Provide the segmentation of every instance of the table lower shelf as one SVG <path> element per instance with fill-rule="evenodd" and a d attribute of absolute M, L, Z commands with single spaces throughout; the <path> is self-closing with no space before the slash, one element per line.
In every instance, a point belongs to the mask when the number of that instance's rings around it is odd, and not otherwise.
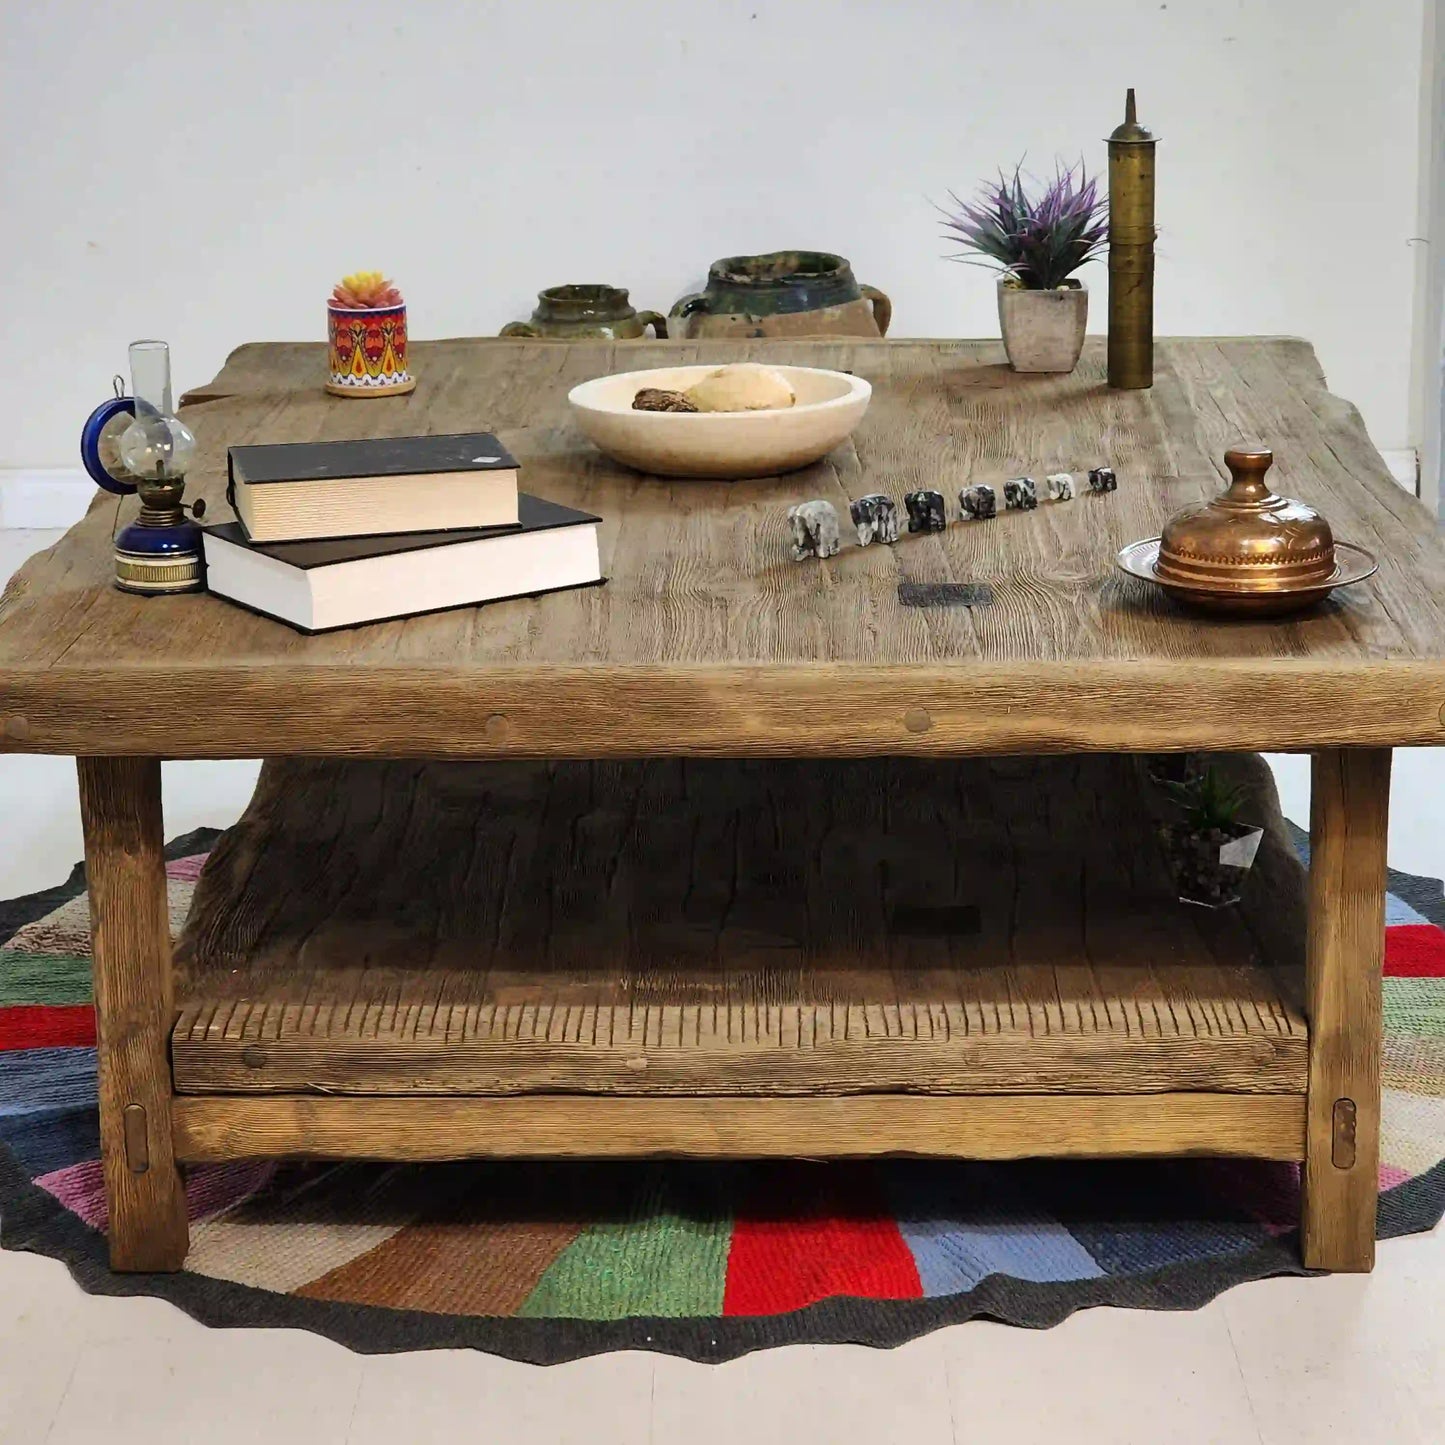
<path fill-rule="evenodd" d="M 305 763 L 268 765 L 254 803 L 208 864 L 179 952 L 181 1011 L 171 1039 L 175 1087 L 182 1094 L 504 1095 L 709 1095 L 713 1111 L 734 1094 L 743 1113 L 774 1096 L 878 1095 L 1304 1095 L 1309 1034 L 1298 1004 L 1303 875 L 1277 825 L 1267 836 L 1243 906 L 1214 913 L 1177 903 L 1163 873 L 1151 818 L 1154 797 L 1134 759 L 1063 760 L 440 765 Z"/>

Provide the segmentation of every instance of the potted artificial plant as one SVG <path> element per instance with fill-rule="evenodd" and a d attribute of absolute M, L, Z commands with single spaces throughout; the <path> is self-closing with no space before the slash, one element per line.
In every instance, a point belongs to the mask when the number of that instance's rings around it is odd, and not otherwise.
<path fill-rule="evenodd" d="M 1088 291 L 1073 273 L 1107 247 L 1107 204 L 1081 164 L 1058 170 L 1053 181 L 1034 194 L 1018 167 L 1011 179 L 1001 173 L 998 181 L 985 183 L 971 206 L 952 196 L 958 213 L 945 212 L 945 236 L 969 253 L 950 258 L 999 270 L 998 301 L 1001 330 L 1011 366 L 1021 372 L 1072 372 L 1082 350 L 1087 319 Z"/>
<path fill-rule="evenodd" d="M 1214 767 L 1206 767 L 1180 781 L 1165 782 L 1164 789 L 1179 811 L 1178 819 L 1162 826 L 1165 853 L 1181 900 L 1218 908 L 1239 902 L 1241 885 L 1254 861 L 1263 835 L 1263 828 L 1240 822 L 1239 815 L 1246 798 L 1246 790 L 1225 780 Z"/>
<path fill-rule="evenodd" d="M 329 375 L 324 389 L 334 395 L 346 397 L 396 396 L 411 392 L 417 383 L 407 369 L 407 308 L 399 289 L 379 271 L 351 273 L 335 286 L 328 302 L 328 333 Z"/>

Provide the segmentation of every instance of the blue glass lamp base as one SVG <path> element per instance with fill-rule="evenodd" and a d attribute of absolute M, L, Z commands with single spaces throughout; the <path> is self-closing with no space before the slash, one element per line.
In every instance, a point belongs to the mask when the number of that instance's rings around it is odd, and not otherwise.
<path fill-rule="evenodd" d="M 189 519 L 160 525 L 135 522 L 124 528 L 115 539 L 115 586 L 121 590 L 144 595 L 160 595 L 204 590 L 204 565 L 200 528 Z"/>

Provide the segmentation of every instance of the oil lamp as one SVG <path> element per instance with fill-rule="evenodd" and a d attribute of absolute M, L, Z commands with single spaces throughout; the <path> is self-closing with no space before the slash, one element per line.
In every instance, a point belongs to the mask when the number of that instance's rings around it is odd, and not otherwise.
<path fill-rule="evenodd" d="M 132 342 L 129 353 L 133 396 L 106 403 L 93 414 L 82 436 L 82 452 L 89 473 L 103 488 L 121 494 L 140 492 L 141 512 L 115 539 L 115 585 L 123 591 L 152 595 L 201 590 L 204 584 L 200 529 L 182 508 L 186 472 L 196 451 L 195 437 L 174 411 L 168 344 L 154 339 Z M 127 412 L 131 421 L 120 430 Z"/>

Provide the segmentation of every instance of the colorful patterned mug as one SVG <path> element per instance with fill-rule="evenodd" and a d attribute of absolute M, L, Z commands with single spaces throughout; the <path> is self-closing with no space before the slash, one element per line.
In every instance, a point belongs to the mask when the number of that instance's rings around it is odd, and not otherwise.
<path fill-rule="evenodd" d="M 379 308 L 355 309 L 328 304 L 329 377 L 325 390 L 335 395 L 353 397 L 395 396 L 413 391 L 416 382 L 407 369 L 407 316 L 405 304 Z"/>

